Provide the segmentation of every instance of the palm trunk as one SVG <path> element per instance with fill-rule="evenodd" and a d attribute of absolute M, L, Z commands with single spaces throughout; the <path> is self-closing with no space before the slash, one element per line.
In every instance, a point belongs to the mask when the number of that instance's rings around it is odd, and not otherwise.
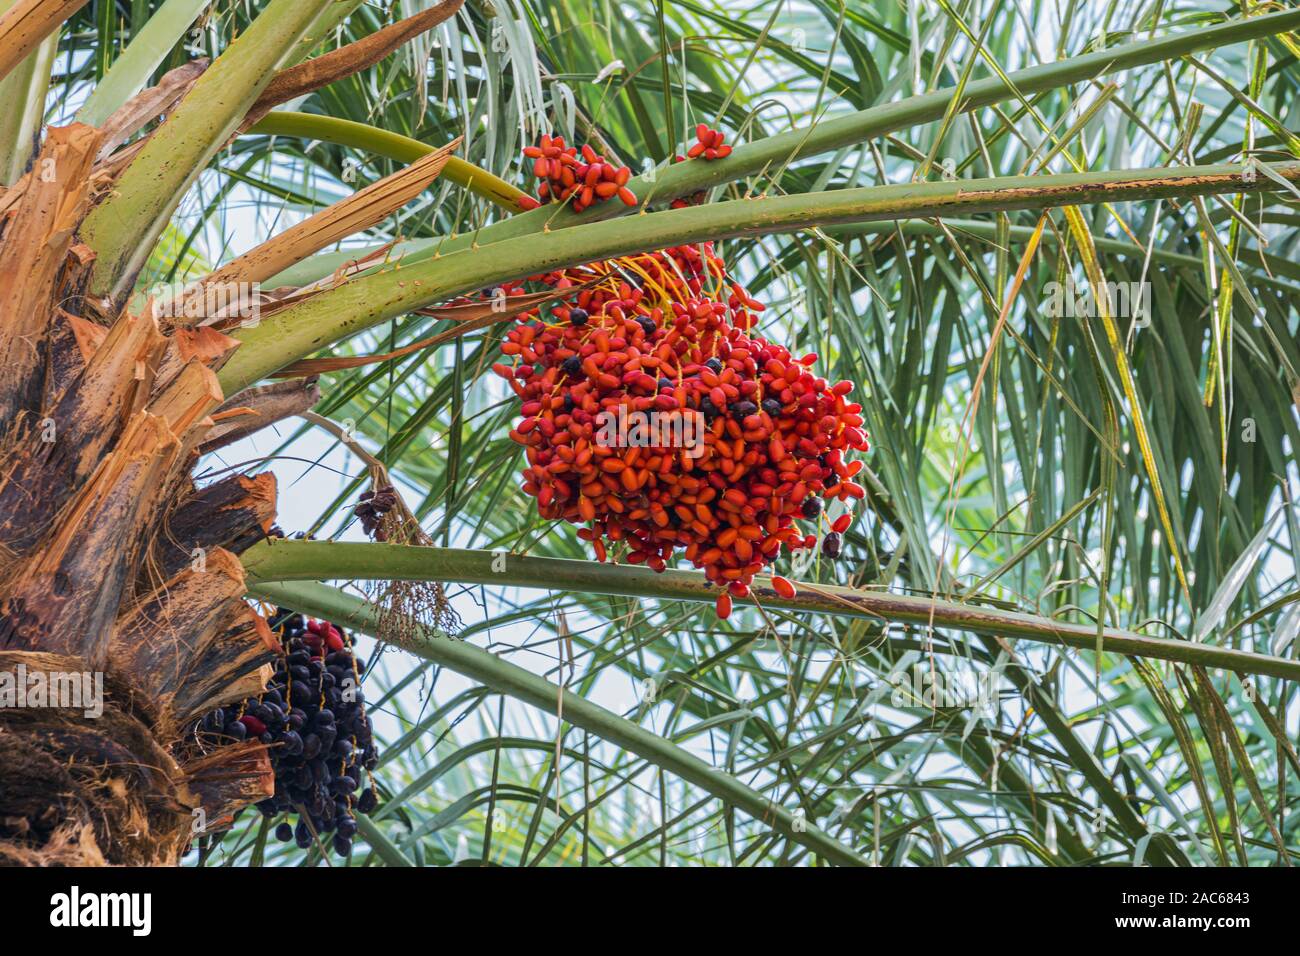
<path fill-rule="evenodd" d="M 99 124 L 51 128 L 29 170 L 0 199 L 0 508 L 0 864 L 175 864 L 195 835 L 224 826 L 237 810 L 273 794 L 274 778 L 266 747 L 254 740 L 205 754 L 191 729 L 202 714 L 263 691 L 279 642 L 248 602 L 240 554 L 272 528 L 276 494 L 273 475 L 233 476 L 198 489 L 190 476 L 199 455 L 287 415 L 301 412 L 318 398 L 313 379 L 245 391 L 221 409 L 225 397 L 216 375 L 240 343 L 212 328 L 159 318 L 152 303 L 124 305 L 156 237 L 203 166 L 255 110 L 357 71 L 455 13 L 461 0 L 449 0 L 366 40 L 295 68 L 318 38 L 360 5 L 354 0 L 274 0 L 214 64 L 188 63 L 129 102 L 194 9 L 179 3 L 117 63 L 86 114 Z M 435 178 L 453 145 L 383 185 L 391 194 L 366 192 L 321 218 L 311 220 L 321 244 L 369 225 Z M 86 0 L 49 4 L 22 1 L 0 15 L 0 79 L 56 31 L 63 17 Z M 30 675 L 60 679 L 86 675 L 85 691 L 102 686 L 102 713 L 82 700 L 24 698 Z M 292 231 L 271 251 L 301 246 L 305 255 L 319 247 Z M 123 150 L 116 149 L 161 112 L 168 119 Z"/>
<path fill-rule="evenodd" d="M 214 372 L 234 344 L 214 334 L 162 329 L 152 314 L 120 314 L 104 325 L 80 314 L 81 293 L 95 257 L 76 233 L 102 182 L 91 169 L 101 139 L 98 130 L 78 125 L 53 130 L 30 172 L 0 197 L 0 389 L 0 461 L 0 675 L 102 675 L 103 709 L 48 705 L 0 708 L 0 863 L 175 864 L 193 835 L 270 792 L 272 781 L 266 748 L 251 743 L 208 758 L 187 746 L 184 729 L 197 715 L 262 688 L 277 644 L 263 620 L 247 605 L 239 552 L 262 537 L 273 519 L 275 488 L 272 476 L 230 478 L 197 491 L 189 475 L 222 395 Z"/>

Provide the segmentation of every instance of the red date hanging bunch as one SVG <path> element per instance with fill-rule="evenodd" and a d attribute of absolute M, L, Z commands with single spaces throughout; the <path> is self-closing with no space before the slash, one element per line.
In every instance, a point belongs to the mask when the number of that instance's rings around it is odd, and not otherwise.
<path fill-rule="evenodd" d="M 687 295 L 661 306 L 653 292 L 622 280 L 612 289 L 583 290 L 576 305 L 554 308 L 549 321 L 530 316 L 510 331 L 502 351 L 517 363 L 493 366 L 522 399 L 521 418 L 510 436 L 526 447 L 525 492 L 536 497 L 540 515 L 585 526 L 578 532 L 604 561 L 608 541 L 626 544 L 626 560 L 662 571 L 678 549 L 713 582 L 743 598 L 752 579 L 782 551 L 814 546 L 824 498 L 862 498 L 864 489 L 851 480 L 862 466 L 845 453 L 868 448 L 859 406 L 848 402 L 851 382 L 829 383 L 811 370 L 816 356 L 793 357 L 786 348 L 747 333 L 756 304 L 735 287 L 726 301 Z M 666 426 L 644 441 L 602 441 L 605 422 L 631 413 L 653 413 Z M 731 605 L 724 591 L 717 608 L 724 617 Z M 684 427 L 688 416 L 694 416 L 695 429 Z"/>
<path fill-rule="evenodd" d="M 755 575 L 786 551 L 816 546 L 825 500 L 861 498 L 865 491 L 852 480 L 863 465 L 847 453 L 869 449 L 859 405 L 848 400 L 852 382 L 831 383 L 815 374 L 816 355 L 797 356 L 751 332 L 763 306 L 732 280 L 710 242 L 621 258 L 532 278 L 556 289 L 581 287 L 568 304 L 522 314 L 501 347 L 506 360 L 493 366 L 522 400 L 521 417 L 510 436 L 526 448 L 523 490 L 536 498 L 542 518 L 572 522 L 603 562 L 612 544 L 626 549 L 625 560 L 662 572 L 678 551 L 723 590 L 716 606 L 721 617 L 729 615 L 732 595 L 744 598 Z M 548 199 L 568 198 L 584 179 L 576 150 L 559 139 L 546 137 L 528 151 Z M 701 127 L 690 157 L 711 160 L 730 153 L 720 133 Z M 578 193 L 577 202 L 598 202 L 625 189 L 619 175 L 615 191 Z M 608 423 L 633 420 L 655 426 L 625 434 Z M 791 598 L 795 588 L 783 578 L 775 578 L 777 592 Z M 581 155 L 589 171 L 598 158 L 585 147 Z M 842 517 L 828 536 L 837 540 L 846 523 Z"/>

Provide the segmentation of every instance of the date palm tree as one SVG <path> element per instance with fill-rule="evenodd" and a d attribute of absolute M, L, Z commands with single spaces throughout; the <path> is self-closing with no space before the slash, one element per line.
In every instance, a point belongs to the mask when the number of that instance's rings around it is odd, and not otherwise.
<path fill-rule="evenodd" d="M 203 861 L 316 863 L 321 853 L 268 845 L 269 820 L 241 812 L 274 787 L 269 754 L 259 743 L 197 751 L 187 730 L 204 712 L 258 693 L 280 648 L 259 607 L 278 605 L 372 634 L 408 653 L 377 658 L 366 695 L 386 723 L 380 810 L 361 824 L 359 860 L 387 863 L 1031 863 L 1292 864 L 1296 842 L 1297 515 L 1296 510 L 1300 200 L 1300 11 L 1269 2 L 1209 14 L 1161 4 L 1016 8 L 994 3 L 787 2 L 745 14 L 708 0 L 594 6 L 559 0 L 264 0 L 0 0 L 0 458 L 0 668 L 105 674 L 103 715 L 55 707 L 0 710 L 0 862 L 175 864 L 200 835 Z M 516 411 L 487 375 L 510 315 L 479 294 L 556 269 L 708 240 L 768 306 L 762 330 L 859 384 L 873 448 L 864 471 L 868 495 L 840 561 L 801 562 L 799 595 L 783 599 L 761 578 L 748 603 L 719 623 L 702 575 L 594 561 L 569 526 L 542 521 L 518 484 L 519 449 L 506 435 Z M 554 128 L 634 167 L 635 206 L 526 208 L 520 148 Z M 323 448 L 347 470 L 295 538 L 268 537 L 278 514 L 303 507 L 276 482 Z M 366 542 L 349 520 L 358 493 L 380 478 L 402 492 L 409 534 Z M 717 162 L 673 162 L 699 121 L 726 129 L 736 150 Z M 992 710 L 944 692 L 973 676 L 995 691 Z M 448 599 L 466 623 L 449 634 Z"/>

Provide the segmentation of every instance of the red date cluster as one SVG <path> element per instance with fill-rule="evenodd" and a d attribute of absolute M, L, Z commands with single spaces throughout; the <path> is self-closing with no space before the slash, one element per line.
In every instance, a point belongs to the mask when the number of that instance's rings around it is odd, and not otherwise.
<path fill-rule="evenodd" d="M 709 161 L 726 158 L 732 151 L 732 146 L 725 144 L 725 135 L 720 131 L 712 128 L 702 123 L 697 125 L 696 130 L 697 142 L 691 146 L 687 153 L 687 159 L 702 158 Z"/>
<path fill-rule="evenodd" d="M 851 480 L 863 465 L 845 454 L 869 449 L 859 405 L 847 401 L 852 382 L 831 383 L 812 372 L 817 355 L 792 356 L 786 348 L 749 333 L 763 307 L 727 275 L 710 244 L 669 249 L 535 278 L 557 289 L 596 281 L 543 318 L 535 312 L 522 315 L 501 347 L 508 360 L 493 366 L 522 400 L 521 418 L 510 437 L 526 447 L 523 491 L 537 498 L 540 516 L 584 526 L 578 533 L 604 562 L 609 541 L 626 547 L 626 561 L 663 571 L 678 549 L 714 583 L 725 588 L 716 605 L 720 617 L 730 614 L 731 595 L 746 597 L 752 578 L 781 553 L 815 546 L 825 499 L 863 498 L 863 488 Z M 610 440 L 604 423 L 637 414 L 659 425 L 640 441 Z M 794 586 L 781 577 L 773 585 L 782 597 L 794 597 Z"/>
<path fill-rule="evenodd" d="M 588 145 L 567 146 L 564 137 L 543 135 L 535 146 L 526 147 L 522 152 L 525 157 L 533 160 L 532 171 L 541 181 L 537 193 L 543 202 L 572 200 L 573 211 L 578 212 L 616 196 L 629 207 L 638 204 L 635 195 L 626 187 L 632 173 L 629 167 L 614 165 Z M 715 160 L 725 158 L 731 154 L 732 146 L 725 143 L 725 134 L 702 123 L 696 126 L 696 142 L 688 150 L 686 155 L 677 155 L 674 162 L 685 162 L 691 159 Z M 678 199 L 671 202 L 672 209 L 702 203 L 706 194 L 699 192 L 686 199 Z M 522 210 L 531 210 L 542 204 L 537 198 L 523 195 L 517 202 Z"/>
<path fill-rule="evenodd" d="M 578 212 L 616 196 L 628 206 L 635 206 L 638 201 L 627 185 L 631 175 L 630 167 L 614 165 L 589 146 L 566 146 L 564 137 L 543 135 L 536 146 L 527 147 L 522 151 L 525 157 L 533 159 L 533 172 L 541 181 L 537 192 L 543 201 L 571 201 L 573 211 Z M 522 205 L 526 208 L 532 208 L 539 204 L 534 201 Z"/>
<path fill-rule="evenodd" d="M 724 134 L 703 124 L 699 124 L 696 129 L 697 143 L 688 151 L 688 155 L 677 155 L 673 161 L 677 163 L 687 162 L 692 159 L 703 159 L 707 161 L 723 158 L 731 154 L 732 146 L 724 144 Z M 670 208 L 679 209 L 704 203 L 707 197 L 707 191 L 701 190 L 685 197 L 679 197 L 671 201 Z"/>

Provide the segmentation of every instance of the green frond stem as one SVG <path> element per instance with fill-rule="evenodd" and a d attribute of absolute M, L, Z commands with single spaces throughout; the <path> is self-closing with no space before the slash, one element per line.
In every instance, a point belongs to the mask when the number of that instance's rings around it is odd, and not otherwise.
<path fill-rule="evenodd" d="M 266 281 L 267 287 L 304 286 L 329 276 L 348 263 L 384 249 L 384 244 L 322 253 L 305 259 Z M 884 221 L 827 226 L 823 231 L 833 239 L 888 234 L 898 230 L 904 235 L 946 239 L 945 230 L 938 223 L 918 220 Z M 1258 265 L 1253 260 L 1237 264 L 1258 283 L 1296 293 L 1300 292 L 1300 263 L 1261 251 Z M 994 243 L 998 242 L 999 224 L 991 221 L 945 218 L 942 225 L 960 239 L 964 235 Z M 392 249 L 392 258 L 400 259 L 406 267 L 430 257 L 446 240 L 439 238 L 418 238 L 399 243 Z M 1130 241 L 1094 234 L 1093 241 L 1098 251 L 1143 261 L 1148 256 L 1148 249 Z M 1150 251 L 1150 260 L 1177 268 L 1199 269 L 1203 265 L 1199 257 L 1154 246 Z M 1008 238 L 1016 242 L 1026 242 L 1035 230 L 1032 226 L 1006 226 Z M 1056 247 L 1061 243 L 1061 233 L 1046 230 L 1038 239 L 1043 246 Z"/>
<path fill-rule="evenodd" d="M 1293 294 L 1300 293 L 1300 263 L 1275 255 L 1259 253 L 1259 262 L 1243 262 L 1239 266 L 1261 285 L 1282 289 Z M 1035 230 L 1032 226 L 1014 225 L 1001 226 L 994 221 L 943 219 L 943 226 L 959 238 L 964 234 L 993 243 L 999 242 L 999 228 L 1005 229 L 1006 237 L 1017 243 L 1027 242 Z M 1093 234 L 1093 244 L 1099 252 L 1142 261 L 1148 256 L 1148 249 L 1131 241 Z M 1177 268 L 1199 269 L 1202 265 L 1200 257 L 1153 246 L 1149 251 L 1151 261 Z M 833 238 L 840 239 L 855 235 L 888 233 L 894 228 L 892 223 L 869 223 L 831 226 L 824 231 Z M 912 220 L 897 225 L 904 235 L 947 239 L 945 231 L 938 223 Z M 1062 241 L 1062 233 L 1046 229 L 1039 238 L 1040 245 L 1049 248 L 1058 248 Z"/>
<path fill-rule="evenodd" d="M 0 101 L 5 107 L 0 114 L 0 186 L 11 186 L 23 175 L 31 158 L 33 142 L 44 121 L 45 106 L 52 68 L 58 48 L 58 36 L 56 32 L 48 37 L 11 72 L 0 81 Z M 4 0 L 0 0 L 0 10 L 5 7 Z"/>
<path fill-rule="evenodd" d="M 181 198 L 232 135 L 286 58 L 303 43 L 316 43 L 306 35 L 313 24 L 336 0 L 271 0 L 243 34 L 236 38 L 203 74 L 163 124 L 151 136 L 118 179 L 111 194 L 84 220 L 81 237 L 98 254 L 89 290 L 91 295 L 123 302 Z"/>
<path fill-rule="evenodd" d="M 305 300 L 235 335 L 245 343 L 219 374 L 223 389 L 230 395 L 295 360 L 311 354 L 343 338 L 426 305 L 516 279 L 591 262 L 686 243 L 790 231 L 829 224 L 917 218 L 921 219 L 1112 201 L 1117 202 L 1284 188 L 1279 181 L 1300 182 L 1300 162 L 1270 166 L 1273 175 L 1243 175 L 1244 166 L 1175 167 L 891 185 L 716 203 L 640 215 L 632 219 L 599 222 L 550 233 L 541 241 L 531 235 L 427 259 L 405 267 L 401 262 Z"/>
<path fill-rule="evenodd" d="M 152 15 L 113 63 L 76 115 L 76 121 L 99 127 L 119 108 L 143 88 L 154 72 L 209 4 L 209 0 L 167 0 Z"/>
<path fill-rule="evenodd" d="M 433 151 L 434 147 L 407 136 L 362 123 L 318 114 L 286 111 L 273 111 L 248 129 L 245 135 L 287 136 L 331 143 L 361 150 L 409 164 Z M 523 191 L 485 170 L 458 157 L 449 157 L 440 178 L 450 181 L 512 213 L 519 212 L 518 200 L 526 195 Z"/>
<path fill-rule="evenodd" d="M 571 592 L 713 603 L 718 593 L 700 573 L 676 570 L 657 573 L 643 567 L 576 560 L 536 557 L 492 551 L 317 541 L 267 540 L 244 552 L 243 561 L 253 593 L 274 582 L 334 580 L 419 580 L 565 590 Z M 1092 623 L 1075 624 L 987 606 L 828 585 L 801 584 L 795 599 L 783 599 L 771 588 L 769 578 L 759 578 L 744 601 L 768 608 L 870 618 L 878 621 L 941 628 L 1091 650 L 1097 645 L 1098 628 Z M 1104 652 L 1197 665 L 1292 680 L 1300 679 L 1300 662 L 1210 644 L 1147 636 L 1115 628 L 1103 628 L 1100 638 Z"/>
<path fill-rule="evenodd" d="M 868 862 L 825 832 L 799 819 L 735 777 L 716 768 L 660 736 L 525 669 L 463 641 L 424 630 L 397 646 L 508 696 L 531 704 L 642 758 L 738 808 L 826 860 L 839 865 L 862 866 Z M 293 584 L 263 582 L 253 586 L 252 595 L 348 627 L 369 631 L 375 627 L 375 608 L 360 599 L 317 582 L 301 582 Z"/>
<path fill-rule="evenodd" d="M 303 61 L 329 39 L 329 34 L 339 27 L 360 7 L 364 4 L 365 0 L 338 0 L 320 13 L 313 24 L 306 39 L 311 42 L 305 42 L 293 51 L 280 66 L 281 69 L 287 69 Z"/>

